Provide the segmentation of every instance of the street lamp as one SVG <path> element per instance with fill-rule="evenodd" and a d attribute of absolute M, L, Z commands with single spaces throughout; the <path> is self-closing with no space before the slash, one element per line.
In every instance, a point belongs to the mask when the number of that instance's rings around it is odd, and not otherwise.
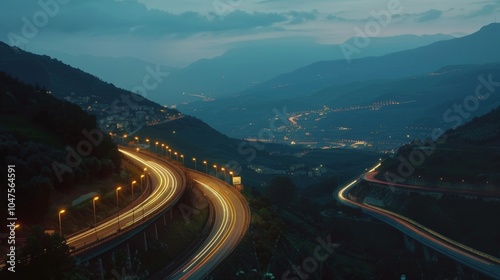
<path fill-rule="evenodd" d="M 139 145 L 139 138 L 137 136 L 133 138 L 136 140 L 137 140 L 137 144 Z"/>
<path fill-rule="evenodd" d="M 194 161 L 195 165 L 195 170 L 197 170 L 197 163 L 196 158 L 191 159 Z"/>
<path fill-rule="evenodd" d="M 65 212 L 64 208 L 63 210 L 60 210 L 58 214 L 59 220 L 59 231 L 61 238 L 62 236 L 62 227 L 61 218 L 61 214 L 65 213 Z"/>
<path fill-rule="evenodd" d="M 217 165 L 213 165 L 213 166 L 215 170 L 215 177 L 217 177 Z"/>
<path fill-rule="evenodd" d="M 163 142 L 161 145 L 161 154 L 163 157 L 164 149 L 165 144 Z"/>
<path fill-rule="evenodd" d="M 157 147 L 159 143 L 157 140 L 155 143 L 155 153 L 157 153 Z"/>
<path fill-rule="evenodd" d="M 174 152 L 174 155 L 176 155 L 176 160 L 178 163 L 178 153 L 176 152 Z"/>
<path fill-rule="evenodd" d="M 131 182 L 132 194 L 132 199 L 134 196 L 134 184 L 137 182 L 135 180 Z"/>
<path fill-rule="evenodd" d="M 203 163 L 205 165 L 206 169 L 206 173 L 208 174 L 208 166 L 207 161 L 204 160 Z"/>
<path fill-rule="evenodd" d="M 98 195 L 97 197 L 94 197 L 92 201 L 93 203 L 94 220 L 94 228 L 96 224 L 96 211 L 95 202 L 99 199 Z"/>
<path fill-rule="evenodd" d="M 184 167 L 184 162 L 185 164 L 184 159 L 184 155 L 180 155 L 180 156 L 182 159 L 182 164 Z"/>
<path fill-rule="evenodd" d="M 117 187 L 115 191 L 116 195 L 116 200 L 117 206 L 119 209 L 119 202 L 118 191 L 119 191 L 123 188 L 120 186 L 118 187 Z"/>
<path fill-rule="evenodd" d="M 143 191 L 143 179 L 145 176 L 146 175 L 141 175 L 140 179 L 141 177 L 141 194 Z"/>
<path fill-rule="evenodd" d="M 172 158 L 172 150 L 170 149 L 168 149 L 170 157 L 171 160 Z"/>
<path fill-rule="evenodd" d="M 148 147 L 148 152 L 150 149 L 150 145 L 149 141 L 150 143 L 149 139 L 146 139 L 146 140 Z"/>
<path fill-rule="evenodd" d="M 145 172 L 142 174 L 146 175 L 145 174 L 147 170 L 146 166 L 143 170 Z"/>
<path fill-rule="evenodd" d="M 226 175 L 225 168 L 223 167 L 221 167 L 221 171 L 223 172 L 224 176 L 224 180 L 226 180 Z"/>

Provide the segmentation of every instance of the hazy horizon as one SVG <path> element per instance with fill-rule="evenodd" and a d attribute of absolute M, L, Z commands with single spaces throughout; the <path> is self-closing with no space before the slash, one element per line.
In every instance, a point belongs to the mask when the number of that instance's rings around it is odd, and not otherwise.
<path fill-rule="evenodd" d="M 150 0 L 104 1 L 48 0 L 39 2 L 23 0 L 9 2 L 8 8 L 2 9 L 0 23 L 1 40 L 11 45 L 18 45 L 34 53 L 64 52 L 73 55 L 83 54 L 96 56 L 131 57 L 172 66 L 182 67 L 202 58 L 211 58 L 221 54 L 237 43 L 273 38 L 305 38 L 323 44 L 339 44 L 357 35 L 356 28 L 364 30 L 369 23 L 376 20 L 376 15 L 392 6 L 391 17 L 374 37 L 385 37 L 409 34 L 419 35 L 439 33 L 460 36 L 475 32 L 481 27 L 496 21 L 500 3 L 495 1 L 418 1 L 401 0 L 381 1 L 333 1 L 316 0 L 307 2 L 270 0 L 260 1 L 227 0 L 201 1 L 162 1 Z"/>

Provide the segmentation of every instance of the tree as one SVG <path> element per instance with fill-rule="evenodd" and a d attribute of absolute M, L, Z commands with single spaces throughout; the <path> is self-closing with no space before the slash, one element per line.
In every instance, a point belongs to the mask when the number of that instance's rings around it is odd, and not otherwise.
<path fill-rule="evenodd" d="M 65 274 L 73 269 L 75 264 L 74 259 L 71 257 L 68 246 L 65 239 L 57 234 L 51 235 L 46 234 L 41 227 L 35 226 L 32 233 L 27 237 L 26 245 L 22 248 L 20 258 L 27 261 L 21 262 L 16 269 L 16 273 L 19 279 L 65 279 Z"/>
<path fill-rule="evenodd" d="M 278 206 L 278 210 L 281 207 L 285 207 L 289 205 L 295 198 L 296 187 L 292 180 L 288 177 L 281 176 L 283 177 L 276 177 L 271 180 L 267 187 L 265 192 L 271 201 Z"/>

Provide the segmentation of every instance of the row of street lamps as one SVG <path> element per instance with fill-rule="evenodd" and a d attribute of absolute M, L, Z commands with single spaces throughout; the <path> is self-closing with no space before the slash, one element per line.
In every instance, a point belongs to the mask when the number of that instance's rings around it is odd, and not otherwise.
<path fill-rule="evenodd" d="M 122 188 L 123 187 L 119 186 L 115 188 L 116 202 L 116 206 L 118 210 L 117 217 L 118 229 L 120 229 L 120 220 L 119 211 L 120 213 L 119 204 L 119 191 L 123 190 L 122 189 Z M 94 224 L 94 228 L 97 223 L 96 214 L 96 201 L 99 200 L 100 196 L 96 196 L 92 198 L 93 214 Z M 61 214 L 62 214 L 66 213 L 66 209 L 63 209 L 58 212 L 59 226 L 59 235 L 62 236 L 62 221 Z M 141 192 L 143 192 L 143 181 L 145 177 L 145 172 L 147 171 L 147 168 L 144 168 L 144 174 L 140 175 L 141 181 Z M 131 181 L 131 187 L 132 191 L 131 195 L 133 200 L 134 194 L 134 186 L 137 182 L 138 181 L 135 180 Z"/>
<path fill-rule="evenodd" d="M 164 153 L 163 151 L 165 147 L 165 156 L 167 156 L 166 153 L 168 150 L 170 159 L 172 160 L 172 152 L 173 152 L 176 161 L 179 162 L 179 157 L 181 158 L 182 162 L 182 166 L 185 166 L 185 156 L 176 151 L 174 151 L 166 144 L 155 141 L 155 152 L 158 153 L 158 145 L 161 145 L 161 154 L 163 157 Z M 224 167 L 220 167 L 220 171 L 222 171 L 224 176 L 225 181 L 227 177 L 226 173 L 228 173 L 232 176 L 230 177 L 233 178 L 234 173 L 231 171 L 226 172 L 226 169 Z M 205 165 L 205 171 L 208 175 L 208 162 L 205 160 L 203 160 L 203 164 Z M 194 169 L 197 170 L 197 159 L 193 156 L 192 160 L 194 163 Z M 213 165 L 215 171 L 215 175 L 217 178 L 219 172 L 216 164 Z M 145 141 L 148 145 L 148 150 L 150 150 L 150 141 L 147 137 Z M 140 144 L 139 137 L 135 135 L 134 139 L 137 140 L 137 145 L 139 145 Z M 124 135 L 124 139 L 128 136 Z M 137 152 L 141 149 L 137 148 Z"/>

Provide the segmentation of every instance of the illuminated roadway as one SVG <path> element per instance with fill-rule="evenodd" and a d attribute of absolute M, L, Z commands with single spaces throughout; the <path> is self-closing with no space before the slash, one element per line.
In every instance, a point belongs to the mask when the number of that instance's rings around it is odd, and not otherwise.
<path fill-rule="evenodd" d="M 349 198 L 349 190 L 360 182 L 362 179 L 356 179 L 338 189 L 334 195 L 339 202 L 350 207 L 360 209 L 364 212 L 394 227 L 423 244 L 453 259 L 487 275 L 495 279 L 500 279 L 500 259 L 474 249 L 455 241 L 440 234 L 410 219 L 396 213 L 374 206 L 364 203 L 359 203 Z M 380 165 L 379 163 L 368 172 L 374 172 Z"/>
<path fill-rule="evenodd" d="M 250 210 L 248 204 L 243 196 L 232 186 L 220 180 L 202 173 L 193 171 L 186 171 L 188 176 L 196 182 L 199 188 L 206 196 L 211 201 L 214 208 L 215 218 L 212 230 L 207 238 L 203 243 L 176 271 L 169 275 L 157 275 L 156 279 L 201 279 L 208 274 L 227 257 L 236 248 L 248 229 L 250 221 Z"/>
<path fill-rule="evenodd" d="M 140 166 L 141 168 L 146 167 L 149 174 L 152 180 L 152 187 L 150 195 L 138 203 L 134 203 L 125 209 L 121 210 L 119 214 L 98 223 L 95 228 L 92 228 L 67 236 L 67 242 L 68 246 L 73 247 L 77 250 L 84 246 L 111 235 L 116 234 L 119 227 L 123 230 L 133 227 L 148 219 L 154 218 L 158 213 L 171 207 L 180 199 L 185 189 L 185 177 L 181 170 L 174 167 L 170 167 L 164 162 L 150 156 L 125 149 L 118 149 L 121 153 Z M 135 191 L 140 191 L 137 185 Z M 98 199 L 95 204 L 98 205 Z"/>

